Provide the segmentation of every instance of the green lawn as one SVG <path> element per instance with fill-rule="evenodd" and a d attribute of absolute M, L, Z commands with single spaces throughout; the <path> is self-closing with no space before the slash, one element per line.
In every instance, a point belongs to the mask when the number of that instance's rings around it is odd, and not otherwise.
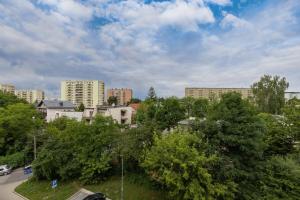
<path fill-rule="evenodd" d="M 97 185 L 91 185 L 81 186 L 78 182 L 74 182 L 64 183 L 59 182 L 58 186 L 55 190 L 51 188 L 49 181 L 38 181 L 30 180 L 22 184 L 16 188 L 16 192 L 17 192 L 31 200 L 63 200 L 68 198 L 82 187 L 88 190 L 95 192 L 101 192 L 106 194 L 110 199 L 115 200 L 120 199 L 120 178 L 113 177 Z M 155 191 L 150 187 L 146 185 L 134 183 L 130 181 L 125 177 L 124 182 L 124 200 L 164 200 L 165 195 L 159 192 Z"/>

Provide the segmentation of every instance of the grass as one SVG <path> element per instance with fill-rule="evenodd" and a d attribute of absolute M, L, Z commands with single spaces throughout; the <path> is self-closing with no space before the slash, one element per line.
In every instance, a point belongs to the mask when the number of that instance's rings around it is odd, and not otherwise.
<path fill-rule="evenodd" d="M 15 191 L 31 200 L 64 200 L 71 196 L 74 193 L 80 189 L 80 185 L 76 182 L 62 183 L 58 182 L 58 186 L 56 189 L 52 189 L 50 183 L 50 181 L 36 181 L 32 179 L 31 179 L 18 186 L 15 190 Z"/>
<path fill-rule="evenodd" d="M 120 177 L 111 177 L 111 178 L 99 184 L 95 185 L 87 185 L 83 186 L 78 182 L 70 182 L 64 183 L 58 182 L 58 186 L 55 190 L 50 187 L 50 181 L 40 181 L 30 180 L 22 184 L 16 188 L 16 192 L 26 197 L 31 200 L 64 200 L 66 199 L 76 192 L 82 187 L 88 190 L 95 192 L 101 192 L 106 194 L 110 199 L 115 200 L 120 200 L 120 190 L 121 182 Z M 165 194 L 161 192 L 155 191 L 151 186 L 147 184 L 139 183 L 132 181 L 131 177 L 124 177 L 124 200 L 165 200 Z"/>

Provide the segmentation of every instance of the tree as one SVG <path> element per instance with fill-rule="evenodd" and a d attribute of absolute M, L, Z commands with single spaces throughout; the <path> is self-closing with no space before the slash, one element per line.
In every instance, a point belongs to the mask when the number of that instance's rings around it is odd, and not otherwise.
<path fill-rule="evenodd" d="M 168 192 L 171 198 L 180 200 L 187 199 L 211 200 L 221 198 L 229 199 L 234 197 L 232 193 L 225 184 L 214 182 L 209 168 L 215 163 L 218 158 L 214 155 L 207 156 L 202 149 L 198 148 L 204 146 L 198 137 L 186 132 L 176 131 L 169 134 L 154 138 L 154 143 L 150 150 L 146 154 L 145 159 L 142 165 L 151 178 L 165 188 Z"/>
<path fill-rule="evenodd" d="M 279 155 L 284 155 L 282 156 L 292 153 L 294 150 L 294 142 L 295 140 L 293 132 L 291 130 L 290 122 L 285 117 L 281 116 L 273 115 L 265 113 L 262 113 L 258 115 L 264 122 L 266 126 L 265 142 L 267 146 L 264 152 L 266 156 Z"/>
<path fill-rule="evenodd" d="M 155 89 L 151 86 L 149 89 L 147 98 L 145 99 L 150 100 L 156 100 L 157 98 L 156 94 Z"/>
<path fill-rule="evenodd" d="M 18 103 L 22 103 L 27 104 L 27 102 L 25 100 L 17 98 L 18 97 L 12 94 L 0 91 L 0 107 L 6 107 L 6 106 Z"/>
<path fill-rule="evenodd" d="M 229 93 L 223 95 L 220 101 L 209 115 L 206 124 L 205 134 L 209 143 L 209 152 L 218 152 L 221 158 L 219 170 L 215 170 L 215 175 L 221 182 L 224 177 L 232 177 L 235 183 L 237 183 L 239 189 L 236 195 L 237 199 L 255 199 L 258 195 L 256 185 L 260 177 L 259 169 L 260 163 L 263 159 L 262 155 L 266 146 L 263 139 L 265 133 L 264 124 L 256 114 L 255 109 L 250 105 L 248 101 L 242 99 L 240 93 Z"/>
<path fill-rule="evenodd" d="M 114 105 L 112 104 L 117 105 L 118 105 L 118 100 L 116 96 L 110 96 L 107 101 L 109 105 Z"/>
<path fill-rule="evenodd" d="M 184 110 L 181 105 L 178 99 L 173 97 L 166 99 L 160 103 L 155 114 L 155 120 L 160 130 L 169 129 L 172 127 L 176 126 L 179 121 L 185 118 L 185 115 Z"/>
<path fill-rule="evenodd" d="M 280 114 L 281 110 L 284 106 L 285 102 L 284 93 L 285 95 L 285 90 L 289 87 L 289 83 L 287 82 L 285 78 L 280 78 L 279 76 L 275 76 L 273 77 L 269 75 L 264 75 L 259 81 L 255 83 L 251 86 L 253 93 L 255 102 L 260 110 L 260 111 L 269 113 L 274 114 Z"/>
<path fill-rule="evenodd" d="M 81 103 L 78 108 L 78 111 L 83 112 L 85 109 L 85 107 L 83 103 Z"/>
<path fill-rule="evenodd" d="M 117 156 L 118 142 L 120 138 L 120 131 L 118 127 L 111 118 L 108 118 L 97 116 L 91 125 L 86 124 L 86 123 L 68 119 L 62 120 L 56 123 L 51 123 L 50 127 L 46 128 L 50 137 L 41 150 L 33 164 L 35 175 L 38 179 L 46 179 L 51 180 L 55 178 L 64 180 L 68 180 L 79 177 L 79 179 L 85 183 L 94 183 L 99 181 L 108 176 L 108 172 L 112 167 L 112 162 Z"/>
<path fill-rule="evenodd" d="M 41 123 L 41 119 L 36 116 L 39 116 L 36 110 L 29 104 L 18 103 L 9 105 L 5 108 L 0 108 L 0 155 L 5 155 L 15 153 L 21 151 L 25 148 L 29 135 L 36 131 L 36 124 Z M 37 120 L 33 121 L 32 118 L 34 115 Z"/>
<path fill-rule="evenodd" d="M 128 104 L 137 103 L 141 103 L 141 100 L 138 98 L 132 98 Z"/>
<path fill-rule="evenodd" d="M 206 99 L 196 99 L 192 107 L 192 115 L 195 117 L 202 118 L 206 117 L 208 111 L 209 101 Z"/>
<path fill-rule="evenodd" d="M 300 141 L 300 104 L 300 100 L 298 99 L 290 99 L 286 104 L 283 110 L 283 114 L 286 119 L 287 117 L 287 121 L 293 135 L 293 138 L 296 140 L 293 142 Z"/>
<path fill-rule="evenodd" d="M 265 165 L 263 169 L 264 175 L 262 181 L 262 185 L 260 189 L 261 191 L 261 195 L 260 199 L 267 200 L 282 200 L 280 199 L 290 200 L 299 199 L 300 195 L 300 182 L 299 184 L 300 176 L 300 165 L 292 159 L 288 157 L 275 156 L 268 160 Z"/>
<path fill-rule="evenodd" d="M 192 110 L 194 105 L 195 99 L 192 97 L 184 97 L 182 100 L 182 107 L 184 108 L 186 115 L 188 118 L 192 116 Z"/>

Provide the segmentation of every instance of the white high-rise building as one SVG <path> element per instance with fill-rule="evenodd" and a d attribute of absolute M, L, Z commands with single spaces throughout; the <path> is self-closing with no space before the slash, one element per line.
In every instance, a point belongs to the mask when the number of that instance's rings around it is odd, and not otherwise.
<path fill-rule="evenodd" d="M 44 91 L 40 90 L 17 90 L 16 89 L 15 94 L 18 98 L 26 100 L 27 102 L 32 104 L 38 102 L 39 102 L 45 99 L 45 96 Z"/>
<path fill-rule="evenodd" d="M 66 80 L 61 82 L 61 100 L 66 101 L 71 101 L 75 106 L 79 106 L 82 102 L 86 108 L 96 108 L 97 105 L 103 105 L 104 103 L 104 82 L 99 80 Z"/>

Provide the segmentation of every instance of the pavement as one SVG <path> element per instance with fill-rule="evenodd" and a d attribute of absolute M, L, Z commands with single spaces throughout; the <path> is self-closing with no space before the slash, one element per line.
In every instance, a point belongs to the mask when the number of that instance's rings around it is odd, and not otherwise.
<path fill-rule="evenodd" d="M 0 176 L 0 200 L 25 200 L 17 194 L 14 191 L 16 187 L 28 179 L 30 175 L 24 175 L 23 169 L 21 168 L 14 170 L 11 174 L 4 176 Z"/>

